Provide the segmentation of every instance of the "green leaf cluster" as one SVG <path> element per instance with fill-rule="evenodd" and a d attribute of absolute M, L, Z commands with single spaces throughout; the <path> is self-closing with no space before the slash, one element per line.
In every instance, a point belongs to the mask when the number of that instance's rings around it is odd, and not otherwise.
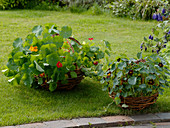
<path fill-rule="evenodd" d="M 117 59 L 110 64 L 109 63 L 109 68 L 105 72 L 100 82 L 104 85 L 104 89 L 103 90 L 109 89 L 110 90 L 109 94 L 114 94 L 115 98 L 115 101 L 118 105 L 120 102 L 120 98 L 123 97 L 128 97 L 132 96 L 135 97 L 146 96 L 150 96 L 156 93 L 162 94 L 164 90 L 164 88 L 169 87 L 169 83 L 168 79 L 170 75 L 170 70 L 168 69 L 168 65 L 167 61 L 164 60 L 164 58 L 156 54 L 146 55 L 148 56 L 143 57 L 141 52 L 137 54 L 137 58 L 129 58 L 124 56 L 124 55 L 118 59 Z M 124 107 L 126 107 L 125 104 Z"/>
<path fill-rule="evenodd" d="M 144 40 L 141 45 L 141 50 L 149 51 L 151 49 L 152 52 L 155 53 L 159 53 L 162 49 L 166 48 L 170 41 L 170 34 L 167 33 L 170 31 L 169 21 L 168 20 L 166 21 L 162 21 L 164 22 L 160 23 L 153 28 L 152 29 L 152 34 L 150 34 L 151 37 L 152 35 L 153 39 L 154 40 L 149 39 L 149 37 L 148 35 L 148 40 L 145 36 L 144 39 Z"/>
<path fill-rule="evenodd" d="M 163 6 L 167 6 L 167 11 L 169 8 L 169 1 L 165 0 L 114 0 L 114 2 L 109 2 L 105 7 L 110 9 L 113 10 L 113 15 L 120 17 L 128 17 L 132 19 L 137 19 L 148 20 L 152 19 L 152 15 L 157 11 L 157 9 Z M 162 13 L 161 11 L 160 13 Z"/>
<path fill-rule="evenodd" d="M 50 91 L 54 91 L 57 87 L 57 82 L 62 82 L 60 83 L 66 84 L 69 78 L 77 78 L 78 76 L 75 70 L 81 70 L 83 75 L 95 78 L 100 78 L 103 72 L 102 70 L 103 64 L 100 63 L 102 58 L 104 58 L 105 54 L 109 55 L 109 51 L 106 49 L 110 49 L 110 45 L 109 42 L 106 42 L 106 48 L 103 52 L 99 47 L 92 44 L 91 45 L 87 43 L 80 45 L 77 40 L 72 37 L 72 31 L 71 27 L 64 26 L 59 31 L 56 25 L 50 24 L 46 24 L 44 28 L 40 25 L 35 26 L 32 30 L 32 33 L 27 36 L 25 40 L 18 38 L 13 42 L 13 49 L 9 56 L 6 70 L 3 70 L 5 75 L 10 78 L 9 82 L 13 84 L 23 84 L 27 86 L 37 88 L 43 86 L 47 86 Z"/>

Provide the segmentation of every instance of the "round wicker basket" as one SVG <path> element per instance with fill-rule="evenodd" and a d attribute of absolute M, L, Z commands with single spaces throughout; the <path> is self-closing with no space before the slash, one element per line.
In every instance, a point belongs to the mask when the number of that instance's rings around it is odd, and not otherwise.
<path fill-rule="evenodd" d="M 153 94 L 152 96 L 148 96 L 134 97 L 121 97 L 120 95 L 121 102 L 118 106 L 122 108 L 123 108 L 122 105 L 125 104 L 129 106 L 125 109 L 128 109 L 141 110 L 151 105 L 152 103 L 153 105 L 156 101 L 158 96 L 158 93 Z M 110 94 L 112 95 L 109 94 L 112 99 L 113 97 L 113 101 L 115 97 L 115 93 Z"/>
<path fill-rule="evenodd" d="M 73 88 L 80 83 L 83 78 L 84 80 L 83 73 L 79 68 L 79 70 L 75 70 L 75 71 L 77 74 L 77 78 L 70 78 L 66 79 L 68 80 L 68 83 L 66 84 L 62 84 L 59 80 L 57 83 L 57 90 L 63 90 L 64 89 L 69 90 Z"/>
<path fill-rule="evenodd" d="M 77 74 L 77 78 L 71 78 L 71 77 L 68 72 L 69 79 L 68 77 L 67 82 L 68 80 L 67 84 L 62 84 L 61 81 L 59 81 L 56 83 L 57 87 L 56 90 L 70 90 L 80 83 L 83 78 L 84 80 L 84 75 L 82 71 L 80 70 L 82 69 L 76 69 L 78 70 L 74 70 Z M 42 89 L 43 88 L 47 90 L 49 90 L 49 84 L 46 82 L 50 80 L 50 78 L 44 78 L 43 80 L 43 84 L 40 85 Z M 37 76 L 35 76 L 35 82 L 38 86 L 38 81 L 39 77 Z"/>
<path fill-rule="evenodd" d="M 158 92 L 150 96 L 146 96 L 134 97 L 124 97 L 120 96 L 119 98 L 121 99 L 121 103 L 118 106 L 122 108 L 123 108 L 122 105 L 125 104 L 129 106 L 125 108 L 128 109 L 141 110 L 156 102 L 158 96 Z M 143 62 L 144 63 L 147 61 L 145 60 L 141 59 L 134 62 L 137 64 L 139 64 L 139 62 Z M 113 98 L 114 101 L 114 99 L 116 94 L 115 92 L 111 92 L 113 93 L 108 95 L 112 98 Z M 144 83 L 145 79 L 143 76 L 141 79 L 141 83 Z M 124 81 L 122 79 L 120 82 L 120 85 L 123 85 Z M 110 87 L 109 90 L 110 92 Z"/>

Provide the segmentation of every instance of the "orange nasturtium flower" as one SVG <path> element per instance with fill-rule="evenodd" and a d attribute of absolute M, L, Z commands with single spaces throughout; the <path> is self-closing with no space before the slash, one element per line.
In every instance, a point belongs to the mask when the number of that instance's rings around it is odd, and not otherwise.
<path fill-rule="evenodd" d="M 107 76 L 111 77 L 109 76 L 111 76 L 111 72 L 109 72 L 108 74 L 107 72 Z"/>
<path fill-rule="evenodd" d="M 33 52 L 37 52 L 38 51 L 38 47 L 36 46 L 34 47 L 32 46 L 28 49 Z"/>
<path fill-rule="evenodd" d="M 58 68 L 62 67 L 62 64 L 59 60 L 56 65 Z"/>

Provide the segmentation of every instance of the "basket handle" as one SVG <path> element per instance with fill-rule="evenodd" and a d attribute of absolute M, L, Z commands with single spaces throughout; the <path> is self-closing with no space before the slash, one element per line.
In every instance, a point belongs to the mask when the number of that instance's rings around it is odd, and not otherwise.
<path fill-rule="evenodd" d="M 72 37 L 67 38 L 69 39 L 76 42 L 77 44 L 81 45 L 79 41 Z M 60 35 L 57 33 L 55 34 L 53 35 Z"/>

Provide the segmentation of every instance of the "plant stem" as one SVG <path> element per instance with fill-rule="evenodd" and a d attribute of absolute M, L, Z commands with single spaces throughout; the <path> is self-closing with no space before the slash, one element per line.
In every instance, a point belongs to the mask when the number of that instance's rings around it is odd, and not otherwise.
<path fill-rule="evenodd" d="M 71 48 L 73 53 L 74 53 L 74 50 L 71 44 L 68 39 L 66 39 Z"/>

